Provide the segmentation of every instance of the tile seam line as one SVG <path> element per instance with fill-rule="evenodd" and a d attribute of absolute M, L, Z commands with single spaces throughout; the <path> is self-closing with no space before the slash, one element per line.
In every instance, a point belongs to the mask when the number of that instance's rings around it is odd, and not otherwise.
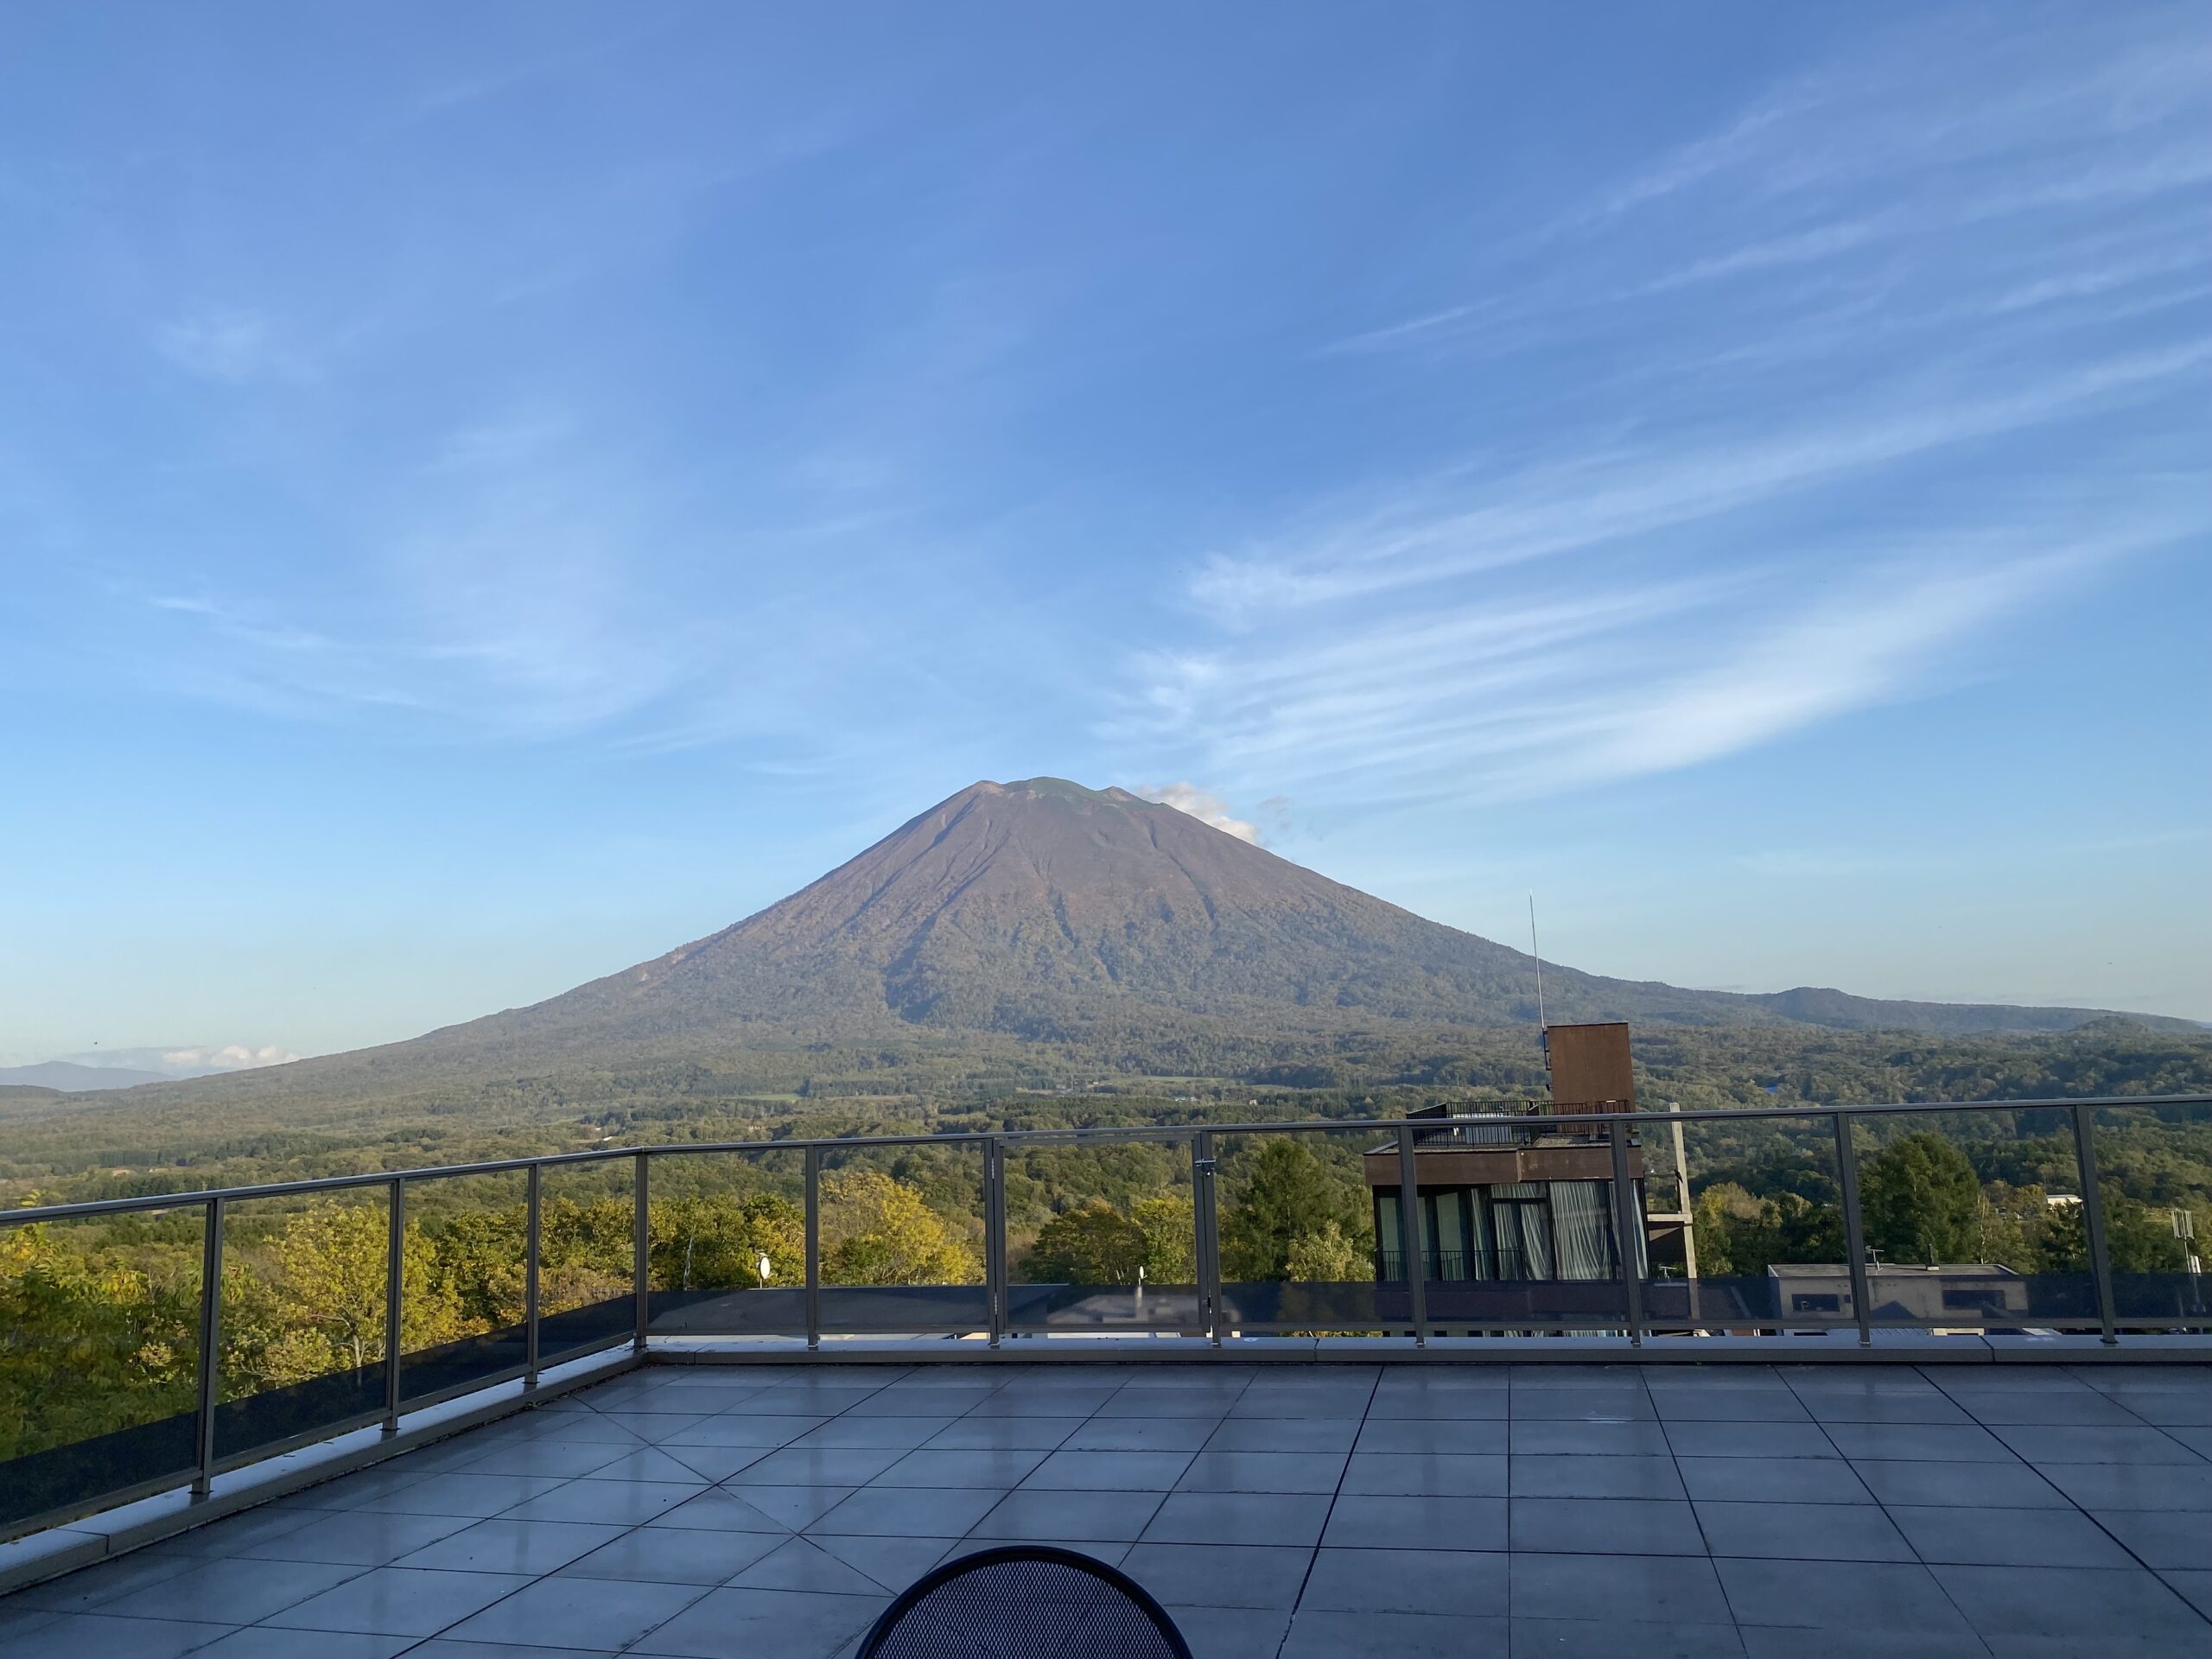
<path fill-rule="evenodd" d="M 1726 1585 L 1720 1580 L 1717 1567 L 1713 1565 L 1715 1556 L 1703 1525 L 1703 1516 L 1688 1491 L 1688 1484 L 1680 1467 L 1681 1455 L 1673 1444 L 1669 1424 L 1661 1419 L 1662 1440 L 1668 1446 L 1668 1459 L 1691 1514 L 1704 1554 L 1702 1557 L 1720 1592 L 1722 1604 L 1728 1612 L 1730 1626 L 1736 1633 L 1739 1646 L 1748 1652 L 1750 1644 L 1743 1637 L 1741 1623 L 1737 1620 L 1732 1603 L 1727 1596 Z M 1645 1395 L 1649 1395 L 1649 1378 L 1639 1372 L 1639 1381 L 1643 1382 Z M 1655 1419 L 1657 1418 L 1657 1401 L 1652 1400 Z M 1795 1391 L 1791 1390 L 1791 1399 L 1796 1399 Z M 1798 1402 L 1802 1410 L 1803 1402 Z M 1509 1586 L 1510 1579 L 1509 1564 Z"/>
<path fill-rule="evenodd" d="M 1959 1604 L 1932 1564 L 1925 1560 L 1914 1541 L 1892 1519 L 1891 1523 L 1912 1552 L 1914 1560 L 1936 1586 L 1948 1605 L 1951 1605 L 1984 1650 L 1995 1654 L 1988 1637 Z M 1964 1415 L 1984 1433 L 1997 1440 L 2018 1463 L 2031 1471 L 2048 1485 L 2053 1484 L 2039 1468 L 2022 1458 L 2011 1446 L 1994 1435 L 1967 1403 L 1949 1393 L 1938 1375 L 1931 1375 L 1927 1368 L 1916 1364 L 1911 1369 Z M 1882 1505 L 1886 1518 L 1888 1504 Z"/>
<path fill-rule="evenodd" d="M 1046 1452 L 1044 1455 L 1028 1472 L 1033 1474 L 1059 1451 L 1067 1449 L 1067 1442 L 1080 1433 L 1093 1422 L 1098 1421 L 1105 1408 L 1127 1383 L 1120 1385 L 1078 1422 L 1077 1426 L 1064 1437 L 1058 1446 Z M 973 1526 L 965 1530 L 955 1546 L 966 1543 L 974 1535 L 976 1528 L 981 1527 L 996 1510 L 999 1504 L 995 1503 L 979 1518 Z M 999 1502 L 1002 1503 L 1014 1492 L 1023 1490 L 1022 1482 L 1028 1478 L 1026 1473 L 1021 1481 L 1018 1481 L 1001 1496 Z M 1126 1559 L 1127 1551 L 1135 1548 L 1136 1540 L 1128 1541 L 1124 1551 L 1122 1559 Z M 973 1414 L 975 1411 L 979 1410 L 982 1402 L 979 1402 L 977 1405 L 961 1415 L 964 1418 Z M 1145 1525 L 1148 1526 L 1160 1505 L 1155 1504 L 1153 1513 L 1147 1516 Z M 1002 1382 L 993 1390 L 994 1394 L 1002 1392 L 1007 1383 Z M 1079 1541 L 1103 1542 L 1118 1541 Z M 1141 1535 L 1143 1529 L 1141 1526 L 1138 1529 Z M 1165 1497 L 1163 1494 L 1160 1502 L 1164 1504 Z M 1239 1389 L 1237 1395 L 1241 1397 L 1243 1390 Z M 1246 1387 L 1250 1385 L 1248 1378 Z M 1223 1421 L 1226 1421 L 1225 1411 Z"/>
<path fill-rule="evenodd" d="M 1359 1427 L 1353 1436 L 1353 1452 L 1348 1452 L 1323 1520 L 1322 1527 L 1309 1554 L 1309 1558 L 1281 1637 L 1276 1645 L 1275 1655 L 1278 1659 L 1287 1643 L 1306 1593 L 1338 1498 L 1342 1496 L 1342 1489 L 1348 1474 L 1350 1462 L 1369 1420 L 1383 1373 L 1379 1367 L 1370 1382 L 1368 1395 L 1363 1408 Z M 1509 1572 L 1508 1602 L 1508 1641 L 1510 1642 L 1510 1597 Z M 1510 1503 L 1509 1499 L 1508 1522 L 1510 1529 Z"/>
<path fill-rule="evenodd" d="M 479 1615 L 506 1603 L 524 1592 L 556 1575 L 558 1569 L 550 1572 L 531 1575 L 529 1583 L 518 1586 L 481 1608 L 476 1609 L 423 1637 L 414 1645 L 418 1648 L 430 1641 L 444 1638 L 451 1635 L 459 1626 Z M 626 1650 L 634 1646 L 636 1642 L 644 1640 L 660 1627 L 695 1605 L 721 1586 L 709 1586 L 700 1588 L 697 1594 L 682 1606 L 674 1610 L 664 1618 L 656 1621 L 631 1642 L 623 1643 L 618 1651 Z M 523 1499 L 492 1517 L 479 1517 L 482 1519 L 498 1518 L 510 1515 L 512 1510 L 531 1500 Z M 642 1528 L 645 1523 L 641 1522 L 626 1530 L 620 1537 L 626 1537 Z M 403 1654 L 415 1650 L 411 1648 L 403 1650 Z M 619 1538 L 609 1541 L 620 1541 Z M 878 1386 L 888 1386 L 887 1382 Z M 571 1484 L 574 1479 L 582 1478 L 571 1478 Z"/>
<path fill-rule="evenodd" d="M 258 1619 L 237 1624 L 232 1631 L 264 1627 L 268 1620 L 329 1592 L 341 1587 L 377 1569 L 375 1563 L 360 1567 L 354 1572 L 330 1585 L 264 1614 Z M 128 1614 L 117 1611 L 112 1606 L 103 1603 L 79 1611 L 85 1613 L 94 1613 L 108 1617 L 165 1618 L 172 1616 L 165 1614 Z M 181 1579 L 194 1575 L 205 1567 L 214 1564 L 202 1560 L 172 1577 Z M 277 1562 L 271 1565 L 355 1565 L 351 1563 L 293 1563 Z M 139 1589 L 157 1588 L 169 1580 L 166 1578 Z M 257 1558 L 232 1556 L 219 1559 L 228 1560 L 250 1560 Z M 120 1592 L 123 1598 L 137 1592 L 137 1589 Z M 192 1620 L 181 1620 L 177 1622 L 203 1622 Z"/>
<path fill-rule="evenodd" d="M 706 1586 L 701 1589 L 698 1594 L 672 1611 L 664 1618 L 657 1621 L 630 1641 L 620 1645 L 617 1653 L 628 1653 L 635 1650 L 639 1643 L 645 1642 L 659 1629 L 680 1617 L 718 1590 L 729 1586 L 730 1580 L 725 1580 L 721 1584 Z M 891 1387 L 912 1373 L 911 1368 L 899 1370 L 896 1374 L 882 1381 L 867 1393 L 851 1402 L 844 1408 L 823 1419 L 823 1423 L 837 1421 L 862 1403 Z M 779 1384 L 771 1383 L 766 1388 L 751 1391 L 719 1412 L 709 1414 L 720 1415 L 731 1411 L 736 1405 L 768 1391 Z M 804 1533 L 794 1529 L 790 1535 L 792 1540 L 803 1539 Z M 650 1522 L 642 1522 L 629 1530 L 632 1532 L 642 1530 Z M 720 1483 L 711 1484 L 709 1490 L 721 1490 Z M 739 1568 L 739 1573 L 743 1573 L 750 1568 Z M 754 1462 L 762 1460 L 757 1458 Z M 810 1433 L 816 1431 L 809 1429 Z M 763 1453 L 764 1457 L 771 1453 Z M 732 1574 L 733 1579 L 738 1574 Z M 629 1533 L 622 1535 L 626 1537 Z M 823 1425 L 817 1424 L 817 1428 Z"/>
<path fill-rule="evenodd" d="M 2022 1465 L 2032 1471 L 2037 1479 L 2043 1482 L 2044 1486 L 2056 1492 L 2064 1502 L 2069 1510 L 2081 1516 L 2109 1539 L 2140 1568 L 2156 1577 L 2157 1572 L 2122 1540 L 2110 1531 L 2096 1516 L 2077 1503 L 2069 1494 L 2057 1487 L 2043 1468 L 2023 1457 L 2006 1442 L 2007 1450 L 2012 1452 Z M 1942 1389 L 1941 1382 L 1930 1378 L 1941 1392 L 1974 1422 L 1986 1432 L 1995 1433 L 1993 1426 L 1983 1424 L 1970 1405 L 1949 1394 L 1948 1390 Z M 2116 1405 L 2120 1405 L 2121 1409 L 2133 1417 L 2135 1414 L 2112 1396 L 2100 1391 L 2099 1397 Z M 2192 1611 L 2199 1611 L 2201 1618 L 2204 1618 L 2208 1623 L 2212 1623 L 2212 1615 L 2205 1615 L 2199 1610 L 2195 1610 L 2192 1603 Z M 2158 1427 L 2143 1420 L 2138 1417 L 2138 1421 L 2149 1427 Z M 1916 1555 L 1918 1553 L 1916 1546 Z"/>

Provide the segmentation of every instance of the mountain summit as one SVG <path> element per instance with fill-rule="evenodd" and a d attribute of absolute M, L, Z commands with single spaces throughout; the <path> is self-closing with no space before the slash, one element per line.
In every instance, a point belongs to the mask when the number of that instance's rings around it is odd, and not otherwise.
<path fill-rule="evenodd" d="M 1128 791 L 1038 779 L 971 784 L 791 897 L 722 931 L 545 1001 L 390 1046 L 226 1079 L 224 1092 L 410 1090 L 467 1077 L 524 1078 L 754 1052 L 880 1044 L 887 1059 L 913 1046 L 988 1036 L 1000 1045 L 1045 1042 L 1091 1055 L 1105 1068 L 1178 1074 L 1198 1050 L 1294 1052 L 1354 1029 L 1528 1027 L 1535 1021 L 1535 963 L 1525 953 L 1426 919 Z M 2101 1016 L 2095 1011 L 1878 1001 L 1814 988 L 1748 996 L 1602 977 L 1547 963 L 1545 1007 L 1553 1019 L 1945 1033 L 2066 1030 Z"/>
<path fill-rule="evenodd" d="M 766 1029 L 838 1040 L 926 1027 L 1060 1039 L 1100 1028 L 1140 1032 L 1151 1016 L 1224 1018 L 1281 1030 L 1357 1020 L 1493 1027 L 1535 1020 L 1535 963 L 1525 953 L 1428 920 L 1300 866 L 1162 803 L 1049 777 L 965 787 L 792 896 L 725 930 L 551 1000 L 422 1039 L 446 1049 L 482 1046 L 523 1060 L 536 1052 L 670 1052 Z M 1546 1008 L 1553 1018 L 1945 1030 L 2064 1030 L 2095 1012 L 1879 1001 L 1814 989 L 1745 996 L 1607 978 L 1546 964 Z"/>

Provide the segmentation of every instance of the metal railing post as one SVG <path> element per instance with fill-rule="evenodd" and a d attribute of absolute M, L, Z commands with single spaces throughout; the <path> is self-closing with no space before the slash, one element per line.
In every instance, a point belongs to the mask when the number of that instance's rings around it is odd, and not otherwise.
<path fill-rule="evenodd" d="M 820 1160 L 819 1148 L 809 1145 L 804 1151 L 804 1301 L 807 1345 L 810 1350 L 818 1350 L 821 1341 L 819 1191 Z"/>
<path fill-rule="evenodd" d="M 2116 1307 L 2094 1141 L 2093 1111 L 2086 1103 L 2076 1103 L 2070 1108 L 2075 1136 L 2086 1234 L 2096 1293 L 2102 1343 L 2109 1346 L 2117 1344 Z"/>
<path fill-rule="evenodd" d="M 651 1234 L 649 1198 L 649 1173 L 650 1154 L 641 1151 L 635 1155 L 634 1173 L 633 1255 L 633 1285 L 634 1309 L 633 1351 L 642 1357 L 647 1347 L 650 1317 Z"/>
<path fill-rule="evenodd" d="M 1401 1252 L 1408 1282 L 1413 1334 L 1417 1346 L 1425 1347 L 1428 1334 L 1426 1300 L 1426 1264 L 1421 1244 L 1418 1176 L 1413 1128 L 1402 1125 L 1396 1133 L 1400 1178 L 1399 1208 Z"/>
<path fill-rule="evenodd" d="M 1859 1346 L 1871 1347 L 1871 1297 L 1862 1214 L 1859 1203 L 1856 1156 L 1848 1114 L 1839 1111 L 1832 1115 L 1835 1142 L 1847 1256 Z"/>
<path fill-rule="evenodd" d="M 540 1343 L 539 1321 L 540 1236 L 541 1217 L 541 1166 L 534 1163 L 528 1167 L 526 1178 L 526 1228 L 524 1266 L 525 1387 L 535 1389 L 538 1381 Z"/>
<path fill-rule="evenodd" d="M 1215 1348 L 1223 1345 L 1224 1324 L 1219 1265 L 1215 1151 L 1211 1132 L 1201 1130 L 1192 1140 L 1195 1265 L 1198 1270 L 1201 1320 L 1205 1333 Z"/>
<path fill-rule="evenodd" d="M 222 1269 L 222 1245 L 226 1209 L 226 1200 L 217 1197 L 206 1205 L 199 1331 L 194 1477 L 191 1487 L 192 1497 L 203 1499 L 210 1493 L 215 1456 L 219 1362 L 219 1314 Z"/>
<path fill-rule="evenodd" d="M 985 1141 L 985 1261 L 989 1347 L 995 1349 L 1001 1346 L 1007 1321 L 1005 1195 L 1002 1142 L 995 1135 Z"/>
<path fill-rule="evenodd" d="M 405 1221 L 404 1179 L 395 1178 L 390 1185 L 388 1200 L 388 1253 L 385 1292 L 385 1414 L 382 1431 L 388 1435 L 398 1431 L 401 1403 Z"/>
<path fill-rule="evenodd" d="M 1645 1326 L 1643 1275 L 1637 1234 L 1640 1224 L 1628 1156 L 1628 1125 L 1618 1117 L 1607 1125 L 1611 1157 L 1616 1252 L 1625 1294 L 1630 1345 L 1642 1347 Z"/>

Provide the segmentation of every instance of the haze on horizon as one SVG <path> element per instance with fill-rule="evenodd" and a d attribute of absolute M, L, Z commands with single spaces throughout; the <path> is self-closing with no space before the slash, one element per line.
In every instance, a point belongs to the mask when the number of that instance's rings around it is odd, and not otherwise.
<path fill-rule="evenodd" d="M 2212 593 L 2212 17 L 2196 6 L 1618 10 L 1605 21 L 1533 9 L 1222 7 L 1174 20 L 972 6 L 791 13 L 514 3 L 351 15 L 239 5 L 230 29 L 153 4 L 16 16 L 0 73 L 0 1064 L 186 1044 L 319 1052 L 398 1039 L 554 994 L 762 909 L 972 780 L 1051 774 L 1160 796 L 1417 913 L 1520 946 L 1534 890 L 1548 955 L 1592 972 L 1711 988 L 2120 1007 L 2212 1020 L 2212 805 L 2202 756 Z"/>

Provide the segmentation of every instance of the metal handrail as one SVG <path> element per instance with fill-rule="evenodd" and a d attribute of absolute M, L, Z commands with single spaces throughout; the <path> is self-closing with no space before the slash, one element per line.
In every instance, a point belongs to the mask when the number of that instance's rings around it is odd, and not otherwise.
<path fill-rule="evenodd" d="M 360 1419 L 397 1432 L 403 1409 L 506 1377 L 536 1387 L 543 1361 L 540 1271 L 543 1172 L 552 1166 L 633 1160 L 632 1312 L 622 1328 L 558 1357 L 630 1344 L 644 1353 L 652 1318 L 649 1171 L 655 1157 L 796 1153 L 802 1156 L 804 1225 L 804 1333 L 808 1348 L 820 1348 L 824 1332 L 820 1198 L 825 1154 L 925 1145 L 976 1149 L 983 1158 L 986 1323 L 981 1327 L 995 1346 L 1008 1329 L 1005 1160 L 1023 1147 L 1168 1140 L 1189 1146 L 1192 1183 L 1194 1261 L 1201 1325 L 1214 1347 L 1236 1331 L 1281 1329 L 1240 1319 L 1223 1299 L 1217 1165 L 1226 1136 L 1389 1132 L 1396 1157 L 1401 1195 L 1416 1192 L 1424 1131 L 1487 1122 L 1600 1130 L 1611 1152 L 1613 1227 L 1625 1244 L 1639 1225 L 1628 1159 L 1630 1128 L 1651 1115 L 1630 1112 L 1529 1115 L 1520 1111 L 1434 1120 L 1360 1118 L 1185 1123 L 629 1146 L 429 1167 L 0 1211 L 0 1226 L 193 1208 L 204 1216 L 193 1469 L 188 1477 L 196 1495 L 206 1497 L 214 1474 L 276 1449 L 223 1452 L 216 1437 L 225 1225 L 235 1204 L 384 1186 L 389 1205 L 385 1307 L 386 1332 L 380 1406 Z M 523 1362 L 511 1370 L 410 1400 L 403 1395 L 401 1329 L 409 1183 L 514 1172 L 524 1173 Z M 1823 1124 L 1834 1141 L 1857 1328 L 1862 1344 L 1872 1336 L 1852 1123 L 1860 1118 L 1903 1115 L 2063 1112 L 2075 1139 L 2087 1249 L 2102 1341 L 2115 1344 L 2120 1329 L 2094 1143 L 2094 1114 L 2102 1110 L 2212 1107 L 2212 1094 L 2020 1101 L 1929 1102 L 1704 1109 L 1668 1114 L 1668 1122 L 1794 1121 Z M 1618 1262 L 1630 1341 L 1639 1346 L 1654 1326 L 1633 1252 L 1624 1248 Z M 1402 1325 L 1424 1346 L 1433 1335 L 1425 1272 L 1406 1279 Z M 1414 1204 L 1400 1202 L 1397 1249 L 1377 1239 L 1377 1257 L 1421 1260 Z M 134 1487 L 37 1518 L 46 1525 L 122 1500 Z M 351 1426 L 351 1419 L 287 1440 L 293 1446 Z M 939 1323 L 899 1328 L 967 1331 Z"/>
<path fill-rule="evenodd" d="M 979 1145 L 990 1140 L 1033 1145 L 1099 1141 L 1180 1139 L 1201 1131 L 1217 1134 L 1396 1132 L 1409 1122 L 1405 1118 L 1316 1119 L 1089 1127 L 1067 1128 L 632 1145 L 461 1164 L 213 1189 L 201 1189 L 0 1211 L 0 1225 L 198 1205 L 216 1198 L 234 1202 L 386 1185 L 395 1179 L 411 1180 L 460 1177 L 647 1156 L 842 1150 L 918 1145 Z M 2133 1108 L 2212 1106 L 2212 1094 L 1961 1102 L 1871 1103 L 1846 1105 L 1704 1109 L 1667 1113 L 1668 1121 L 1686 1122 L 1785 1119 L 1828 1120 L 1840 1112 L 1848 1117 L 1904 1114 L 2047 1110 L 2086 1111 Z M 1519 1126 L 1554 1122 L 1575 1128 L 1649 1122 L 1654 1112 L 1617 1113 L 1469 1114 L 1439 1123 L 1500 1122 Z"/>

